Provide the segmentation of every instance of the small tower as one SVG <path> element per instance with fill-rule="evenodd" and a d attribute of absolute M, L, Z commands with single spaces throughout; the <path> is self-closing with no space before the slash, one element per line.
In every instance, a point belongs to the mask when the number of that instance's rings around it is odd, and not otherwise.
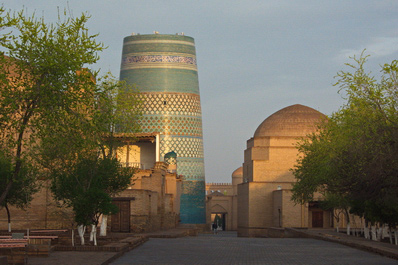
<path fill-rule="evenodd" d="M 166 162 L 168 165 L 168 172 L 171 173 L 176 173 L 177 171 L 177 154 L 173 151 L 170 152 L 166 154 L 165 153 L 164 162 Z"/>
<path fill-rule="evenodd" d="M 120 79 L 136 85 L 140 92 L 140 96 L 143 103 L 142 117 L 139 122 L 143 133 L 159 133 L 160 153 L 158 157 L 162 160 L 168 152 L 174 151 L 177 155 L 177 174 L 183 176 L 180 215 L 181 223 L 205 224 L 205 191 L 204 158 L 202 134 L 202 122 L 195 46 L 193 38 L 181 34 L 173 35 L 160 34 L 156 32 L 155 34 L 129 36 L 124 38 Z"/>

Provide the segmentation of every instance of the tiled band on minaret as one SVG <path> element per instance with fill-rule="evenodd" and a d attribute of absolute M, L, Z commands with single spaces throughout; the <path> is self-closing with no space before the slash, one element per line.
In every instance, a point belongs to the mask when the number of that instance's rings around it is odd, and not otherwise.
<path fill-rule="evenodd" d="M 201 110 L 194 39 L 187 36 L 177 35 L 149 34 L 147 35 L 134 35 L 124 38 L 120 79 L 136 85 L 140 92 L 143 107 L 142 116 L 140 120 L 142 131 L 150 133 L 156 132 L 160 133 L 160 156 L 162 161 L 165 154 L 174 151 L 177 155 L 177 174 L 183 176 L 180 215 L 182 223 L 205 224 L 205 184 Z"/>

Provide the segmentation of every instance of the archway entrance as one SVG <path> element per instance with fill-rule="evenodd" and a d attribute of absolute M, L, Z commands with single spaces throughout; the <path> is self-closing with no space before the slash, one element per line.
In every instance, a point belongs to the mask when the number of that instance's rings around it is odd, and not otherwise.
<path fill-rule="evenodd" d="M 226 213 L 212 213 L 211 216 L 211 224 L 216 223 L 218 227 L 218 229 L 222 229 L 220 230 L 225 231 L 226 229 Z"/>

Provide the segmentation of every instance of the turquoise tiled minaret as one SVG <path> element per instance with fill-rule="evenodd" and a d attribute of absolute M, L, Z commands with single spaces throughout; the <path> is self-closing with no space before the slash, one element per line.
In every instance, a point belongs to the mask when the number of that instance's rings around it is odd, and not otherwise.
<path fill-rule="evenodd" d="M 202 132 L 202 121 L 195 47 L 193 37 L 178 35 L 149 34 L 147 35 L 134 35 L 124 38 L 120 79 L 136 85 L 140 91 L 143 104 L 143 114 L 140 120 L 142 132 L 152 133 L 156 132 L 160 133 L 160 156 L 162 161 L 165 154 L 174 151 L 177 155 L 177 174 L 183 176 L 181 201 L 180 206 L 180 218 L 182 223 L 205 224 L 205 191 L 204 158 Z"/>

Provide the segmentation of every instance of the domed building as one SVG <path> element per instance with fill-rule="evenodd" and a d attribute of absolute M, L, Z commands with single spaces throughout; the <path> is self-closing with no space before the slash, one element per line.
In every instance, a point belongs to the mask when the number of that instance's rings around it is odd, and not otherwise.
<path fill-rule="evenodd" d="M 292 185 L 295 181 L 295 177 L 290 170 L 296 163 L 298 152 L 296 145 L 300 138 L 305 137 L 316 130 L 316 125 L 326 116 L 318 111 L 306 106 L 296 104 L 279 110 L 264 120 L 255 131 L 254 136 L 247 141 L 247 147 L 244 153 L 243 174 L 243 183 L 238 186 L 238 236 L 246 236 L 250 237 L 261 236 L 270 236 L 270 227 L 331 227 L 330 213 L 322 211 L 315 202 L 308 205 L 296 205 L 290 200 Z"/>

